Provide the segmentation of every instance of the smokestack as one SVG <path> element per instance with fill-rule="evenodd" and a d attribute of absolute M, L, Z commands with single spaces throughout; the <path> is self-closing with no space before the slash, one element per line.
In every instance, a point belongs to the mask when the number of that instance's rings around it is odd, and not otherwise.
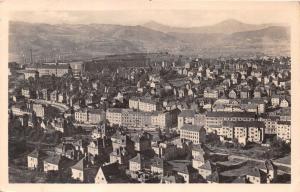
<path fill-rule="evenodd" d="M 33 64 L 33 60 L 32 49 L 30 49 L 30 63 Z"/>

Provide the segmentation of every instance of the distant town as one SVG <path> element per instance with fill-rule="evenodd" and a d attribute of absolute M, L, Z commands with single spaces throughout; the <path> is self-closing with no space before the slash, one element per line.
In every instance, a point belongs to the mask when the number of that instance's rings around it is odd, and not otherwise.
<path fill-rule="evenodd" d="M 51 61 L 43 62 L 34 60 L 33 56 L 25 62 L 9 62 L 9 111 L 9 183 L 172 183 L 291 183 L 291 57 L 260 56 L 245 58 L 224 57 L 212 58 L 205 58 L 171 54 L 167 52 L 139 53 L 108 55 L 102 58 L 80 61 L 68 61 L 55 58 Z"/>

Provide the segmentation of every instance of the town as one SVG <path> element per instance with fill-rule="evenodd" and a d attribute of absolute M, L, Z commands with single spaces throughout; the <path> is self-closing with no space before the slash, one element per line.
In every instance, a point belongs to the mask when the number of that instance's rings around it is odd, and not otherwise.
<path fill-rule="evenodd" d="M 111 55 L 86 61 L 66 61 L 55 59 L 47 62 L 30 60 L 25 63 L 9 62 L 9 123 L 8 127 L 9 137 L 9 180 L 13 183 L 170 183 L 291 183 L 291 61 L 290 57 L 259 56 L 246 58 L 221 57 L 211 58 L 192 57 L 162 52 L 158 53 L 139 53 Z"/>

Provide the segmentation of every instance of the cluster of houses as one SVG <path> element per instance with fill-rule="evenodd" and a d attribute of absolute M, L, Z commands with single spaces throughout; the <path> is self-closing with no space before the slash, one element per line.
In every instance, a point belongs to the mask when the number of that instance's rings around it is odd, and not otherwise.
<path fill-rule="evenodd" d="M 276 175 L 276 167 L 269 159 L 263 166 L 251 166 L 246 162 L 232 163 L 235 161 L 226 156 L 210 152 L 205 145 L 207 136 L 214 133 L 221 142 L 237 142 L 243 145 L 254 143 L 266 145 L 269 138 L 277 137 L 287 143 L 291 143 L 291 129 L 290 58 L 231 59 L 191 59 L 183 63 L 175 62 L 163 62 L 143 67 L 131 67 L 103 68 L 96 73 L 81 71 L 75 76 L 71 65 L 59 64 L 50 65 L 46 64 L 18 71 L 24 74 L 25 86 L 17 87 L 10 97 L 9 111 L 24 126 L 55 130 L 63 133 L 70 140 L 64 140 L 50 155 L 37 150 L 28 155 L 28 167 L 34 169 L 60 171 L 71 169 L 72 177 L 83 182 L 109 183 L 114 182 L 160 182 L 164 183 L 191 182 L 249 182 L 253 183 L 272 182 Z M 73 134 L 78 126 L 95 126 L 89 133 L 89 138 L 74 139 Z M 231 169 L 243 169 L 248 166 L 245 173 L 232 176 L 228 181 L 225 172 Z M 151 133 L 161 132 L 168 133 L 163 137 Z M 125 126 L 130 131 L 118 130 Z M 66 110 L 55 111 L 58 106 Z M 188 160 L 184 159 L 190 154 L 192 158 Z M 170 133 L 177 133 L 170 137 Z"/>
<path fill-rule="evenodd" d="M 49 171 L 60 172 L 71 172 L 70 177 L 78 182 L 99 183 L 126 183 L 130 182 L 145 183 L 235 183 L 270 183 L 276 181 L 278 168 L 271 160 L 267 160 L 263 163 L 257 163 L 254 165 L 246 161 L 239 161 L 232 159 L 229 155 L 216 153 L 209 149 L 205 144 L 205 137 L 202 137 L 200 141 L 193 141 L 189 139 L 185 139 L 188 132 L 182 131 L 180 138 L 170 139 L 163 134 L 155 135 L 143 131 L 133 134 L 123 132 L 103 124 L 94 129 L 90 136 L 86 138 L 75 139 L 71 137 L 67 137 L 63 139 L 62 143 L 56 146 L 54 152 L 44 151 L 41 149 L 36 149 L 27 155 L 28 169 L 45 172 L 46 175 Z M 232 170 L 235 174 L 228 177 L 228 172 Z M 188 130 L 195 128 L 191 126 L 183 129 Z"/>

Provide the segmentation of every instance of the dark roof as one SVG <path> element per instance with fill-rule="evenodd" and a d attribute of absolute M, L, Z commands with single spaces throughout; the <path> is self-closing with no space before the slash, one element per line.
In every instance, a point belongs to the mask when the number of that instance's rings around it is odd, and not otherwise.
<path fill-rule="evenodd" d="M 179 117 L 194 117 L 195 113 L 195 111 L 193 110 L 183 110 L 179 115 Z"/>
<path fill-rule="evenodd" d="M 152 164 L 151 165 L 155 167 L 157 167 L 163 169 L 165 164 L 167 163 L 162 159 L 160 158 L 155 158 L 152 160 Z"/>
<path fill-rule="evenodd" d="M 82 172 L 85 167 L 85 163 L 84 160 L 85 162 L 85 157 L 83 158 L 76 163 L 76 164 L 71 167 L 73 169 L 82 170 Z"/>
<path fill-rule="evenodd" d="M 143 160 L 144 162 L 144 156 L 142 156 L 139 152 L 134 158 L 130 159 L 131 162 L 142 163 Z"/>
<path fill-rule="evenodd" d="M 290 125 L 291 125 L 291 122 L 289 121 L 278 121 L 277 124 Z"/>
<path fill-rule="evenodd" d="M 248 117 L 255 118 L 256 116 L 257 115 L 253 112 L 212 112 L 208 111 L 206 114 L 207 117 Z"/>
<path fill-rule="evenodd" d="M 194 167 L 193 169 L 192 165 L 184 165 L 180 167 L 178 168 L 180 169 L 177 169 L 178 172 L 186 174 L 190 174 L 189 175 L 194 172 L 198 172 Z"/>
<path fill-rule="evenodd" d="M 238 177 L 231 182 L 233 183 L 248 183 L 248 182 L 245 176 L 240 176 Z"/>
<path fill-rule="evenodd" d="M 107 181 L 108 182 L 114 179 L 114 178 L 119 176 L 120 174 L 119 165 L 116 161 L 116 163 L 113 163 L 105 165 L 100 167 L 99 169 L 102 169 L 103 174 Z"/>
<path fill-rule="evenodd" d="M 28 155 L 28 156 L 36 158 L 42 158 L 47 156 L 47 154 L 40 150 L 36 149 L 29 154 Z"/>
<path fill-rule="evenodd" d="M 258 177 L 262 177 L 262 172 L 259 168 L 255 167 L 250 169 L 249 170 L 246 174 L 247 175 Z"/>
<path fill-rule="evenodd" d="M 43 161 L 47 161 L 45 162 L 49 163 L 58 165 L 62 159 L 61 160 L 61 156 L 55 155 L 51 155 L 53 156 L 50 156 Z"/>
<path fill-rule="evenodd" d="M 256 127 L 261 128 L 265 127 L 265 126 L 264 122 L 260 121 L 224 121 L 223 124 L 223 126 L 236 127 Z"/>
<path fill-rule="evenodd" d="M 213 171 L 215 172 L 211 172 L 213 173 L 207 177 L 207 180 L 215 183 L 220 183 L 221 182 L 220 175 L 218 171 Z"/>
<path fill-rule="evenodd" d="M 213 165 L 212 165 L 211 161 L 207 160 L 209 161 L 206 161 L 201 167 L 200 165 L 200 169 L 211 170 L 213 169 Z"/>
<path fill-rule="evenodd" d="M 183 130 L 191 131 L 198 132 L 200 131 L 202 127 L 200 126 L 188 124 L 184 124 L 181 128 Z"/>

